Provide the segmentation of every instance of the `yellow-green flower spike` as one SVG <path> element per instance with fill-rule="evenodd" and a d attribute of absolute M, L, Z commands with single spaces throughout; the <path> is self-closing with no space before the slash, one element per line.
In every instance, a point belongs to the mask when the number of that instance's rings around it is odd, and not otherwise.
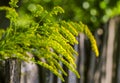
<path fill-rule="evenodd" d="M 84 27 L 84 32 L 90 40 L 92 49 L 95 53 L 98 58 L 99 54 L 99 53 L 96 42 L 94 37 L 86 25 Z"/>
<path fill-rule="evenodd" d="M 52 71 L 56 76 L 60 77 L 63 82 L 64 80 L 64 79 L 61 74 L 57 72 L 54 68 L 46 63 L 40 61 L 36 62 L 36 63 Z"/>

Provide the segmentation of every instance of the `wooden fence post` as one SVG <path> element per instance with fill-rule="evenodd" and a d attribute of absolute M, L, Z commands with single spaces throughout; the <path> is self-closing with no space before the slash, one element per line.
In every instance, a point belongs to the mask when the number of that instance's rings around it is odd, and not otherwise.
<path fill-rule="evenodd" d="M 114 52 L 113 63 L 114 61 L 113 66 L 113 76 L 112 83 L 120 83 L 120 16 L 116 16 L 118 17 L 115 17 L 116 28 L 115 33 L 115 37 L 114 48 Z"/>
<path fill-rule="evenodd" d="M 4 72 L 5 65 L 5 61 L 0 61 L 0 83 L 5 83 L 5 70 Z"/>
<path fill-rule="evenodd" d="M 79 44 L 78 45 L 78 50 L 79 56 L 77 58 L 79 59 L 77 61 L 78 71 L 80 74 L 81 78 L 79 79 L 77 79 L 77 83 L 84 83 L 85 77 L 85 45 L 84 47 L 85 41 L 85 35 L 81 33 L 80 35 L 79 33 L 78 40 Z"/>
<path fill-rule="evenodd" d="M 20 83 L 20 78 L 21 74 L 20 76 L 21 70 L 21 62 L 19 60 L 15 59 L 7 59 L 5 62 L 5 83 Z"/>

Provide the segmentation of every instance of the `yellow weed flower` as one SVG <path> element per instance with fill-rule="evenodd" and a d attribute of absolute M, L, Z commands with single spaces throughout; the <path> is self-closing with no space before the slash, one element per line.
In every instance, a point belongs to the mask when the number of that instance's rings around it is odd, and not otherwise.
<path fill-rule="evenodd" d="M 86 25 L 84 27 L 84 32 L 90 40 L 92 49 L 95 53 L 98 58 L 99 54 L 96 42 L 94 37 Z"/>

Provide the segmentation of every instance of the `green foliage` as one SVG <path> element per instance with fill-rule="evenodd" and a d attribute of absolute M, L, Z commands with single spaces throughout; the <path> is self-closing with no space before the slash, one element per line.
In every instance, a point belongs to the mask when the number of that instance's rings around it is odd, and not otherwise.
<path fill-rule="evenodd" d="M 1 12 L 3 10 L 7 11 L 6 12 L 6 16 L 10 21 L 10 25 L 5 31 L 1 30 L 0 31 L 0 58 L 4 60 L 4 59 L 13 58 L 17 58 L 26 61 L 32 61 L 32 62 L 40 65 L 48 69 L 54 73 L 56 75 L 61 78 L 62 81 L 64 81 L 64 77 L 63 79 L 62 74 L 67 75 L 65 71 L 62 68 L 59 62 L 62 62 L 69 69 L 76 74 L 78 78 L 80 77 L 77 71 L 76 72 L 76 67 L 74 55 L 77 55 L 77 53 L 72 47 L 72 45 L 79 43 L 78 42 L 75 37 L 80 33 L 84 33 L 90 40 L 92 47 L 93 51 L 97 54 L 95 55 L 98 56 L 98 51 L 95 40 L 92 34 L 89 30 L 88 27 L 81 22 L 79 23 L 70 21 L 68 22 L 61 20 L 57 20 L 55 16 L 61 13 L 64 13 L 64 11 L 61 7 L 57 6 L 55 7 L 50 11 L 45 10 L 41 5 L 34 3 L 30 3 L 26 9 L 24 9 L 28 11 L 27 12 L 22 9 L 22 6 L 18 12 L 15 10 L 16 4 L 19 1 L 17 0 L 11 0 L 10 5 L 12 6 L 10 7 L 0 7 Z M 62 73 L 58 72 L 61 71 Z"/>
<path fill-rule="evenodd" d="M 18 1 L 19 0 L 11 0 L 9 3 L 11 7 L 19 7 L 17 5 Z"/>
<path fill-rule="evenodd" d="M 38 2 L 35 2 L 37 3 L 39 2 L 40 3 L 45 7 L 47 8 L 45 9 L 49 9 L 51 7 L 55 7 L 53 6 L 59 5 L 65 10 L 65 14 L 62 14 L 64 15 L 60 18 L 62 19 L 76 21 L 78 22 L 81 21 L 89 26 L 89 28 L 93 31 L 94 31 L 101 26 L 101 24 L 105 23 L 111 18 L 115 16 L 120 15 L 120 0 L 65 0 L 64 2 L 61 0 L 38 0 Z"/>
<path fill-rule="evenodd" d="M 107 8 L 105 12 L 106 17 L 108 17 L 112 18 L 112 17 L 120 15 L 120 2 L 119 0 L 116 4 L 116 6 L 112 8 Z"/>

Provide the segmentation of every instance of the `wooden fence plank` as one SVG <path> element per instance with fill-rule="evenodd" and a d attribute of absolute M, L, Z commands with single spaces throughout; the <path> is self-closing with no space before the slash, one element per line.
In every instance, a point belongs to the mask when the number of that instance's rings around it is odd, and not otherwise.
<path fill-rule="evenodd" d="M 5 83 L 20 83 L 20 79 L 21 67 L 21 62 L 19 60 L 15 59 L 9 59 L 5 61 Z"/>

